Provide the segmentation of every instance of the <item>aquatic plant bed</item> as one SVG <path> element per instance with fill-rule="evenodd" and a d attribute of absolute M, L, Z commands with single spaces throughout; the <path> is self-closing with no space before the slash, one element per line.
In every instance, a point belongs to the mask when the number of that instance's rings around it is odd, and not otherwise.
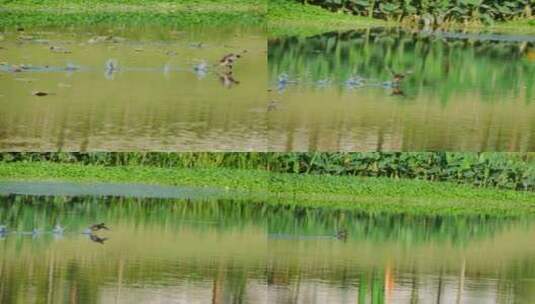
<path fill-rule="evenodd" d="M 109 1 L 99 0 L 81 1 L 83 0 L 67 1 L 54 0 L 45 2 L 36 0 L 10 1 L 0 0 L 0 27 L 47 26 L 59 26 L 104 24 L 125 25 L 143 25 L 154 24 L 181 27 L 195 25 L 217 26 L 224 25 L 263 25 L 266 7 L 264 1 L 246 0 L 213 1 L 209 0 L 186 1 L 182 0 L 174 1 L 150 0 L 129 0 L 125 1 L 115 0 Z"/>
<path fill-rule="evenodd" d="M 270 173 L 262 170 L 247 170 L 212 168 L 208 169 L 169 169 L 145 166 L 121 166 L 109 167 L 90 165 L 62 164 L 43 162 L 33 163 L 0 163 L 0 181 L 53 181 L 95 183 L 113 182 L 118 183 L 135 183 L 216 188 L 248 192 L 255 196 L 259 193 L 264 193 L 264 201 L 271 204 L 278 204 L 315 207 L 328 207 L 346 209 L 354 209 L 372 212 L 423 214 L 471 214 L 494 215 L 521 215 L 535 212 L 535 193 L 505 190 L 483 189 L 448 183 L 415 180 L 342 176 Z"/>

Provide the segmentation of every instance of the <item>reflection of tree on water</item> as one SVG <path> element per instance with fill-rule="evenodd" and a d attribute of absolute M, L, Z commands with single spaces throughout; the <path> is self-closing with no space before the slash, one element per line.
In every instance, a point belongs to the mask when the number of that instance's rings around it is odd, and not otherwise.
<path fill-rule="evenodd" d="M 535 94 L 535 67 L 532 60 L 535 44 L 533 37 L 520 36 L 455 33 L 434 33 L 410 32 L 397 29 L 366 29 L 343 32 L 331 32 L 308 37 L 278 37 L 269 40 L 268 66 L 272 91 L 278 90 L 281 96 L 276 97 L 287 107 L 273 115 L 268 137 L 271 151 L 334 150 L 338 151 L 417 150 L 460 150 L 531 151 L 535 148 L 534 124 L 530 123 L 533 119 Z M 398 72 L 413 71 L 400 86 L 390 86 L 395 80 L 390 70 Z M 331 79 L 330 83 L 319 89 L 318 80 Z M 290 86 L 286 80 L 299 80 Z"/>
<path fill-rule="evenodd" d="M 323 79 L 334 79 L 336 84 L 341 87 L 350 79 L 356 75 L 368 80 L 389 79 L 389 67 L 400 70 L 414 70 L 407 84 L 409 90 L 431 88 L 445 104 L 455 90 L 476 90 L 490 96 L 494 93 L 515 92 L 526 86 L 527 91 L 526 102 L 530 102 L 534 94 L 535 69 L 526 59 L 535 46 L 535 42 L 521 35 L 513 39 L 505 39 L 500 36 L 476 35 L 467 36 L 444 33 L 433 35 L 408 32 L 396 29 L 389 30 L 379 29 L 368 29 L 343 32 L 330 32 L 305 38 L 297 37 L 271 39 L 268 45 L 269 49 L 268 60 L 271 80 L 285 74 L 292 78 L 300 78 L 302 83 L 313 82 Z M 487 75 L 495 75 L 492 79 Z"/>
<path fill-rule="evenodd" d="M 320 209 L 294 206 L 277 206 L 224 199 L 175 200 L 142 198 L 108 197 L 67 197 L 11 195 L 0 200 L 0 225 L 6 225 L 5 229 L 18 226 L 22 232 L 37 229 L 50 232 L 59 222 L 68 227 L 67 231 L 75 232 L 86 231 L 88 236 L 92 231 L 105 230 L 111 219 L 109 214 L 118 214 L 126 218 L 135 218 L 140 225 L 157 225 L 164 221 L 172 221 L 177 228 L 184 224 L 191 225 L 197 224 L 201 227 L 211 224 L 218 224 L 229 229 L 235 226 L 253 222 L 266 228 L 266 236 L 272 235 L 287 236 L 294 239 L 321 236 L 335 239 L 342 233 L 349 240 L 372 240 L 381 241 L 394 240 L 413 245 L 434 241 L 446 241 L 462 248 L 472 241 L 486 239 L 513 227 L 520 225 L 530 228 L 530 221 L 520 221 L 506 218 L 478 216 L 442 216 L 428 215 L 417 216 L 406 214 L 381 214 L 371 215 L 360 211 Z M 95 218 L 107 223 L 95 222 Z M 125 208 L 123 204 L 128 204 L 129 208 Z M 47 215 L 40 218 L 36 215 Z"/>
<path fill-rule="evenodd" d="M 72 252 L 64 248 L 72 240 L 68 234 L 60 243 L 43 238 L 36 240 L 27 238 L 16 247 L 16 239 L 8 237 L 0 245 L 0 285 L 7 287 L 0 290 L 0 303 L 13 303 L 32 296 L 58 303 L 66 297 L 75 302 L 96 303 L 105 300 L 127 302 L 155 295 L 217 303 L 301 303 L 329 301 L 339 303 L 389 303 L 433 303 L 455 303 L 460 289 L 464 303 L 475 296 L 492 301 L 504 292 L 502 285 L 515 286 L 514 297 L 534 298 L 529 288 L 521 281 L 533 274 L 533 260 L 528 252 L 519 252 L 499 260 L 500 267 L 477 266 L 478 259 L 464 257 L 463 252 L 473 245 L 505 233 L 510 229 L 529 230 L 529 222 L 479 217 L 446 217 L 395 215 L 375 215 L 341 211 L 265 205 L 260 203 L 225 200 L 196 201 L 105 197 L 49 197 L 9 196 L 0 201 L 0 222 L 19 227 L 50 226 L 60 221 L 75 231 L 97 218 L 113 225 L 114 239 L 110 247 L 90 246 Z M 347 243 L 335 239 L 269 240 L 267 234 L 273 232 L 304 236 L 330 233 L 347 228 Z M 120 233 L 148 233 L 149 238 L 161 240 L 148 248 L 135 240 L 121 238 Z M 454 255 L 448 262 L 423 255 L 436 246 L 453 249 Z M 190 251 L 195 242 L 202 242 L 204 238 L 209 238 L 217 244 L 202 243 L 202 247 L 213 246 L 215 251 Z M 389 244 L 395 244 L 416 257 L 381 256 L 386 252 L 398 252 Z M 175 236 L 186 230 L 194 242 L 185 243 Z M 237 239 L 247 239 L 246 250 L 233 248 Z M 30 292 L 23 286 L 39 286 Z M 257 250 L 258 244 L 264 244 L 263 250 Z M 495 259 L 491 251 L 486 258 Z M 225 255 L 229 249 L 234 254 Z"/>

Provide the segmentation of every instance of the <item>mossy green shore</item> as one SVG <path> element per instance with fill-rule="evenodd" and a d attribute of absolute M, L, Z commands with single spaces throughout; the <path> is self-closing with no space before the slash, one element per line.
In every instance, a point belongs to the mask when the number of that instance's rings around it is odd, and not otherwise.
<path fill-rule="evenodd" d="M 62 164 L 43 162 L 0 163 L 0 181 L 55 181 L 89 183 L 99 182 L 132 183 L 218 188 L 228 191 L 238 191 L 248 193 L 245 198 L 273 204 L 284 204 L 308 207 L 319 207 L 349 209 L 377 213 L 397 213 L 439 215 L 476 215 L 517 216 L 535 214 L 535 193 L 529 192 L 478 188 L 450 183 L 400 179 L 320 175 L 271 173 L 267 171 L 214 168 L 206 169 L 169 169 L 146 166 L 119 166 L 109 167 L 92 165 Z"/>
<path fill-rule="evenodd" d="M 7 0 L 0 0 L 0 28 L 26 27 L 81 26 L 103 25 L 124 26 L 167 26 L 176 28 L 192 26 L 265 26 L 266 2 L 263 0 L 227 0 L 223 1 L 209 0 L 74 0 L 70 1 L 52 0 L 20 0 L 15 1 Z"/>

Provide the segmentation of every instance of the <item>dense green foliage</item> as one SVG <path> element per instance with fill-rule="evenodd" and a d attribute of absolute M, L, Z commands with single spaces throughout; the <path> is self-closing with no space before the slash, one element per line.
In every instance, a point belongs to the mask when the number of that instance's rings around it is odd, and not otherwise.
<path fill-rule="evenodd" d="M 531 153 L 473 153 L 439 152 L 407 153 L 387 153 L 375 152 L 373 153 L 6 153 L 0 154 L 0 162 L 37 162 L 44 161 L 90 165 L 112 166 L 137 165 L 167 168 L 207 168 L 220 167 L 242 169 L 258 169 L 281 173 L 301 173 L 379 177 L 419 179 L 433 181 L 444 181 L 474 185 L 480 187 L 494 187 L 507 189 L 535 191 L 535 155 Z"/>
<path fill-rule="evenodd" d="M 413 71 L 402 85 L 406 93 L 419 92 L 426 89 L 445 105 L 457 91 L 475 91 L 485 96 L 485 101 L 491 102 L 504 100 L 508 94 L 515 95 L 525 90 L 524 103 L 531 103 L 535 96 L 535 65 L 528 59 L 535 51 L 532 44 L 525 42 L 464 39 L 435 37 L 420 33 L 413 33 L 397 29 L 371 29 L 342 32 L 332 32 L 305 38 L 294 37 L 270 39 L 268 58 L 270 77 L 274 82 L 281 73 L 287 73 L 291 79 L 299 79 L 300 85 L 315 82 L 322 79 L 331 79 L 336 86 L 343 87 L 348 78 L 358 75 L 366 79 L 389 80 L 392 72 Z M 319 49 L 323 50 L 318 54 Z"/>
<path fill-rule="evenodd" d="M 497 153 L 455 153 L 437 152 L 435 153 L 330 153 L 298 154 L 288 155 L 282 158 L 276 171 L 281 172 L 300 172 L 341 175 L 370 176 L 382 176 L 400 178 L 412 178 L 436 181 L 449 181 L 487 187 L 496 187 L 510 189 L 535 191 L 535 162 L 528 163 Z"/>
<path fill-rule="evenodd" d="M 458 22 L 466 23 L 468 22 L 485 23 L 489 24 L 495 21 L 503 21 L 512 20 L 516 18 L 528 18 L 532 16 L 535 4 L 532 0 L 459 0 L 455 1 L 441 0 L 428 0 L 424 1 L 418 0 L 389 0 L 385 1 L 369 0 L 301 0 L 307 3 L 319 5 L 332 11 L 343 11 L 362 16 L 366 16 L 384 19 L 402 21 L 407 20 L 440 26 L 445 23 Z"/>

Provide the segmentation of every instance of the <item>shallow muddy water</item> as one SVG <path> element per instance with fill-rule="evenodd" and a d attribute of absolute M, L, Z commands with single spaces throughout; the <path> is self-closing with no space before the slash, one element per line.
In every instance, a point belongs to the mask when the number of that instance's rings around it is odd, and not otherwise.
<path fill-rule="evenodd" d="M 55 150 L 71 151 L 192 150 L 266 150 L 265 117 L 267 72 L 265 35 L 261 29 L 223 29 L 193 29 L 185 31 L 138 29 L 78 31 L 70 30 L 12 32 L 1 34 L 0 50 L 0 150 L 20 151 Z M 241 56 L 230 69 L 219 65 L 219 60 L 230 52 Z M 36 92 L 46 93 L 48 96 L 34 96 Z"/>
<path fill-rule="evenodd" d="M 32 302 L 121 303 L 145 302 L 156 303 L 532 303 L 535 299 L 535 227 L 530 219 L 500 219 L 472 217 L 428 217 L 362 214 L 353 212 L 264 205 L 259 202 L 243 202 L 221 199 L 159 199 L 86 196 L 82 197 L 9 195 L 0 197 L 0 223 L 10 230 L 0 235 L 0 303 L 28 303 Z M 104 222 L 111 229 L 82 234 L 89 224 Z M 64 233 L 52 232 L 58 222 L 65 228 Z"/>
<path fill-rule="evenodd" d="M 412 33 L 394 29 L 364 29 L 346 32 L 331 32 L 309 37 L 288 37 L 270 38 L 268 46 L 269 78 L 273 105 L 269 114 L 269 149 L 278 151 L 339 150 L 367 151 L 372 150 L 413 150 L 535 151 L 535 36 L 461 33 Z"/>

